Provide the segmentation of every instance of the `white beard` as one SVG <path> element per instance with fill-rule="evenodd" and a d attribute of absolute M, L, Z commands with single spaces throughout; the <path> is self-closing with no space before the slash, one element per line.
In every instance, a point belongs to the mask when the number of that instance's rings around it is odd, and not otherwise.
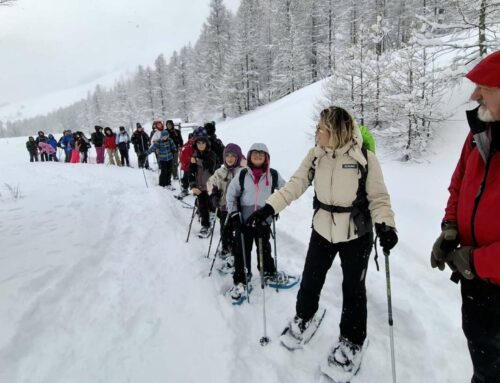
<path fill-rule="evenodd" d="M 494 122 L 495 120 L 490 112 L 485 105 L 481 105 L 478 110 L 478 119 L 484 122 Z"/>

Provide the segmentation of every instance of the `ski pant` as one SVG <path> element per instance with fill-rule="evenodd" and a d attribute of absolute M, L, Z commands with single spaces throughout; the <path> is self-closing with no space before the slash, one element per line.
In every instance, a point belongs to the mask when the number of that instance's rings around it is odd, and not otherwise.
<path fill-rule="evenodd" d="M 138 158 L 138 164 L 139 168 L 144 168 L 149 169 L 149 162 L 147 157 L 146 157 L 141 161 L 138 157 L 144 153 L 144 151 L 140 151 L 142 152 L 137 152 Z"/>
<path fill-rule="evenodd" d="M 178 157 L 178 151 L 173 151 L 172 168 L 172 175 L 174 179 L 178 179 L 179 177 L 178 164 L 179 166 Z"/>
<path fill-rule="evenodd" d="M 103 164 L 104 162 L 104 156 L 105 150 L 103 146 L 97 146 L 95 147 L 96 153 L 96 163 L 99 164 Z"/>
<path fill-rule="evenodd" d="M 47 153 L 43 152 L 44 153 L 40 153 L 40 157 L 42 162 L 49 161 L 49 158 Z"/>
<path fill-rule="evenodd" d="M 68 163 L 72 160 L 71 159 L 72 150 L 65 150 L 65 162 Z"/>
<path fill-rule="evenodd" d="M 159 181 L 159 186 L 163 187 L 168 186 L 171 184 L 171 161 L 159 161 L 158 165 L 159 165 L 160 170 Z"/>
<path fill-rule="evenodd" d="M 200 217 L 202 227 L 210 227 L 210 215 L 209 217 L 210 209 L 210 202 L 209 197 L 207 191 L 203 191 L 199 194 L 197 198 L 198 208 L 198 213 Z"/>
<path fill-rule="evenodd" d="M 121 162 L 119 160 L 118 154 L 116 148 L 115 149 L 107 148 L 106 151 L 108 155 L 109 160 L 109 164 L 121 166 Z"/>
<path fill-rule="evenodd" d="M 38 153 L 34 152 L 29 152 L 30 156 L 30 162 L 38 162 L 39 158 L 38 160 Z"/>
<path fill-rule="evenodd" d="M 233 281 L 235 285 L 239 283 L 245 283 L 244 265 L 242 252 L 241 233 L 243 234 L 245 250 L 245 258 L 248 274 L 251 279 L 251 255 L 253 242 L 255 242 L 257 249 L 257 267 L 260 272 L 260 251 L 258 243 L 259 238 L 262 238 L 264 269 L 264 273 L 269 274 L 274 274 L 276 271 L 274 260 L 271 254 L 271 245 L 270 243 L 271 229 L 269 225 L 261 225 L 258 227 L 254 227 L 243 225 L 236 231 L 233 252 L 235 260 L 234 264 L 235 270 L 233 277 Z"/>
<path fill-rule="evenodd" d="M 181 179 L 181 185 L 183 189 L 188 189 L 189 187 L 189 172 L 187 171 L 183 171 L 183 175 Z"/>
<path fill-rule="evenodd" d="M 121 165 L 124 166 L 126 162 L 127 167 L 128 166 L 130 166 L 128 149 L 127 144 L 128 143 L 120 143 L 119 142 L 118 147 L 120 153 L 121 161 Z"/>
<path fill-rule="evenodd" d="M 461 282 L 462 306 L 462 327 L 467 340 L 469 350 L 472 361 L 473 371 L 472 383 L 500 383 L 500 286 L 488 283 L 477 278 L 470 280 L 466 280 L 462 277 Z"/>
<path fill-rule="evenodd" d="M 373 241 L 373 234 L 369 233 L 359 238 L 350 241 L 338 243 L 332 243 L 313 230 L 312 232 L 296 303 L 296 315 L 306 321 L 310 320 L 317 311 L 321 292 L 327 274 L 337 253 L 339 253 L 343 275 L 342 291 L 343 295 L 343 304 L 340 325 L 340 335 L 357 345 L 362 345 L 366 337 L 367 311 L 367 303 L 365 283 L 366 274 Z"/>
<path fill-rule="evenodd" d="M 226 219 L 228 215 L 227 211 L 223 211 L 219 208 L 218 212 L 218 216 L 220 223 L 221 243 L 223 251 L 227 252 L 231 250 L 231 245 L 233 242 L 233 232 L 229 220 L 226 223 Z"/>

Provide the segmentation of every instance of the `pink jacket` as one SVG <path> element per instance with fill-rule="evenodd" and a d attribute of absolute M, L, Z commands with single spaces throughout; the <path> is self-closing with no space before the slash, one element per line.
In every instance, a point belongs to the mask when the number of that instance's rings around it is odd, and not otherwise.
<path fill-rule="evenodd" d="M 56 152 L 54 148 L 49 144 L 47 143 L 41 142 L 38 144 L 40 151 L 40 153 L 46 153 L 49 155 L 51 155 L 55 153 Z"/>

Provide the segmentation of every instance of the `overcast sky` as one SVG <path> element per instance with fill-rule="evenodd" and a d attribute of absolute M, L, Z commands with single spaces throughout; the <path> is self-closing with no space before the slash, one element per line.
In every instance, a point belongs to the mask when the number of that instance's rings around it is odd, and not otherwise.
<path fill-rule="evenodd" d="M 209 12 L 209 0 L 18 0 L 13 7 L 0 7 L 0 105 L 24 100 L 89 82 L 107 73 L 118 71 L 141 64 L 152 64 L 159 53 L 164 53 L 168 59 L 172 51 L 189 42 L 194 43 Z M 225 0 L 226 6 L 235 13 L 240 0 Z"/>

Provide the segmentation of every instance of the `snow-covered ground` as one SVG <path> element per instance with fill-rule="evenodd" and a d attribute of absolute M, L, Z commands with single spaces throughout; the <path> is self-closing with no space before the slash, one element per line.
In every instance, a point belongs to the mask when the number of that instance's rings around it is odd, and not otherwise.
<path fill-rule="evenodd" d="M 157 187 L 157 174 L 146 171 L 147 189 L 142 172 L 136 169 L 91 164 L 29 163 L 24 138 L 0 139 L 0 348 L 0 383 L 123 382 L 317 382 L 319 367 L 337 336 L 341 307 L 341 270 L 337 259 L 328 275 L 320 302 L 328 311 L 319 332 L 304 349 L 291 353 L 279 345 L 278 336 L 294 311 L 297 288 L 278 292 L 266 290 L 267 325 L 271 343 L 265 348 L 258 343 L 263 333 L 262 307 L 263 297 L 256 278 L 250 304 L 235 307 L 220 293 L 231 284 L 231 278 L 216 273 L 208 277 L 211 260 L 205 258 L 209 241 L 192 236 L 189 244 L 185 242 L 191 212 L 171 196 L 175 193 Z M 391 255 L 392 286 L 397 373 L 399 382 L 469 382 L 472 369 L 461 328 L 459 288 L 448 280 L 449 273 L 430 269 L 429 251 L 437 234 L 447 195 L 447 186 L 467 131 L 463 113 L 469 89 L 466 85 L 451 94 L 446 106 L 455 116 L 438 134 L 431 154 L 419 163 L 399 163 L 388 158 L 379 142 L 381 162 L 396 214 L 400 242 Z M 218 125 L 217 133 L 225 143 L 237 142 L 246 152 L 252 142 L 265 142 L 270 149 L 272 166 L 289 178 L 312 145 L 314 104 L 321 94 L 322 83 L 317 83 L 242 117 Z M 384 261 L 380 257 L 381 271 L 377 272 L 372 260 L 367 280 L 369 345 L 360 372 L 351 382 L 385 383 L 391 381 Z M 312 189 L 299 200 L 282 213 L 277 225 L 278 265 L 290 273 L 301 273 L 310 233 Z M 196 221 L 192 230 L 200 229 Z"/>

